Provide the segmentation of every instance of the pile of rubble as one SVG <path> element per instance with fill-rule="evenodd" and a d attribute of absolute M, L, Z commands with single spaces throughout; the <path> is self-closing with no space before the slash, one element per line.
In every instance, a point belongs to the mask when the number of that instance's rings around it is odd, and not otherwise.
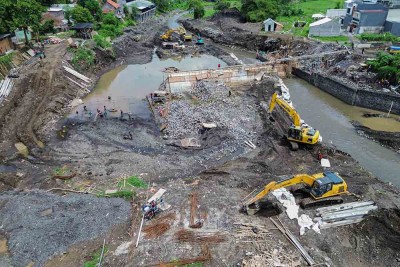
<path fill-rule="evenodd" d="M 222 83 L 206 82 L 201 81 L 196 84 L 191 93 L 191 99 L 183 98 L 170 102 L 168 118 L 166 118 L 168 126 L 164 132 L 169 139 L 179 139 L 193 137 L 201 139 L 202 134 L 205 134 L 204 124 L 212 124 L 216 126 L 212 131 L 218 134 L 224 135 L 222 139 L 226 139 L 246 141 L 254 139 L 254 129 L 258 114 L 256 106 L 252 103 L 239 97 L 235 97 L 226 85 Z"/>

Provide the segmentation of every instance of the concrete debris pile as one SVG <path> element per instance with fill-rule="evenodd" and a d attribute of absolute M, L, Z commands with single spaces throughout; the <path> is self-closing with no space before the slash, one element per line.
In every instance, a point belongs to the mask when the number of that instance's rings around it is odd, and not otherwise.
<path fill-rule="evenodd" d="M 371 211 L 375 210 L 378 208 L 373 201 L 368 201 L 364 202 L 354 202 L 326 207 L 321 208 L 317 209 L 317 213 L 318 217 L 313 220 L 318 221 L 321 229 L 323 229 L 340 226 L 357 223 L 361 222 L 366 215 Z"/>
<path fill-rule="evenodd" d="M 192 92 L 193 99 L 181 99 L 172 101 L 169 106 L 169 113 L 166 122 L 168 126 L 164 131 L 167 138 L 174 139 L 180 139 L 190 137 L 196 137 L 200 139 L 205 136 L 210 132 L 220 135 L 220 139 L 238 140 L 243 142 L 247 140 L 254 140 L 255 134 L 253 129 L 258 115 L 256 105 L 248 103 L 241 98 L 233 96 L 228 87 L 224 83 L 202 82 L 197 83 Z M 217 127 L 206 130 L 202 123 L 214 123 Z"/>

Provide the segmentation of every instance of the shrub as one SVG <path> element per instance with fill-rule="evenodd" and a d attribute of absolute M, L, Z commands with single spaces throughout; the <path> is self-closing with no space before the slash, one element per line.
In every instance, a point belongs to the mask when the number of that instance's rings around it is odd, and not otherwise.
<path fill-rule="evenodd" d="M 94 64 L 95 57 L 95 53 L 91 50 L 86 48 L 81 47 L 76 50 L 75 51 L 73 56 L 72 61 L 73 66 L 77 69 L 83 70 L 88 68 Z"/>
<path fill-rule="evenodd" d="M 230 3 L 225 0 L 219 0 L 216 2 L 215 9 L 218 10 L 222 10 L 230 8 Z"/>
<path fill-rule="evenodd" d="M 361 40 L 372 41 L 380 41 L 391 42 L 395 42 L 400 41 L 400 37 L 398 37 L 390 33 L 377 34 L 371 33 L 363 33 L 359 35 L 359 37 Z"/>
<path fill-rule="evenodd" d="M 94 36 L 94 40 L 96 44 L 96 46 L 100 47 L 104 49 L 111 47 L 111 43 L 106 40 L 106 37 L 103 36 L 99 34 Z"/>

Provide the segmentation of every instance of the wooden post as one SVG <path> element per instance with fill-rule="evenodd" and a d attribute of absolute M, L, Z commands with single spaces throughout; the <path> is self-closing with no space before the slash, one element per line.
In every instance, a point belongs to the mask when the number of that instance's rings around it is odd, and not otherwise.
<path fill-rule="evenodd" d="M 390 114 L 392 109 L 393 104 L 393 100 L 390 107 L 390 108 L 387 114 L 387 116 L 388 118 Z"/>

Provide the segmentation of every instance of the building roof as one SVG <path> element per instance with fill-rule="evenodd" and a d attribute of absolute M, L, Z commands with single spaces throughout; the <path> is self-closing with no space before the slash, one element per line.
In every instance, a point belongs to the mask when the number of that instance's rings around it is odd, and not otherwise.
<path fill-rule="evenodd" d="M 128 2 L 127 5 L 134 5 L 140 10 L 150 9 L 156 6 L 155 5 L 155 4 L 149 1 L 145 0 L 135 0 L 137 1 Z"/>
<path fill-rule="evenodd" d="M 63 8 L 59 7 L 49 7 L 48 10 L 48 12 L 58 12 L 63 11 Z"/>
<path fill-rule="evenodd" d="M 356 11 L 369 10 L 381 10 L 388 11 L 388 7 L 385 6 L 385 5 L 378 3 L 374 4 L 366 3 L 358 3 L 356 7 Z"/>
<path fill-rule="evenodd" d="M 0 34 L 0 40 L 2 40 L 6 38 L 11 36 L 11 34 Z"/>
<path fill-rule="evenodd" d="M 270 18 L 269 18 L 264 21 L 263 22 L 264 24 L 270 22 L 272 22 L 279 25 L 283 26 L 283 25 L 277 22 Z"/>
<path fill-rule="evenodd" d="M 325 15 L 318 13 L 317 14 L 313 14 L 312 17 L 313 18 L 325 18 Z"/>
<path fill-rule="evenodd" d="M 346 15 L 346 9 L 328 9 L 326 13 L 326 17 L 332 18 L 333 17 L 341 17 Z"/>
<path fill-rule="evenodd" d="M 116 9 L 117 9 L 121 6 L 119 4 L 111 0 L 107 0 L 108 5 L 109 4 Z"/>
<path fill-rule="evenodd" d="M 88 29 L 93 28 L 93 23 L 78 23 L 74 25 L 71 29 L 76 30 Z"/>
<path fill-rule="evenodd" d="M 333 19 L 328 18 L 324 18 L 322 19 L 317 21 L 310 24 L 310 27 L 315 26 L 321 25 L 331 21 Z"/>
<path fill-rule="evenodd" d="M 76 4 L 54 4 L 49 7 L 51 8 L 62 8 L 64 10 L 70 9 L 74 8 Z"/>
<path fill-rule="evenodd" d="M 400 22 L 400 9 L 390 9 L 388 12 L 387 20 L 389 21 Z"/>

